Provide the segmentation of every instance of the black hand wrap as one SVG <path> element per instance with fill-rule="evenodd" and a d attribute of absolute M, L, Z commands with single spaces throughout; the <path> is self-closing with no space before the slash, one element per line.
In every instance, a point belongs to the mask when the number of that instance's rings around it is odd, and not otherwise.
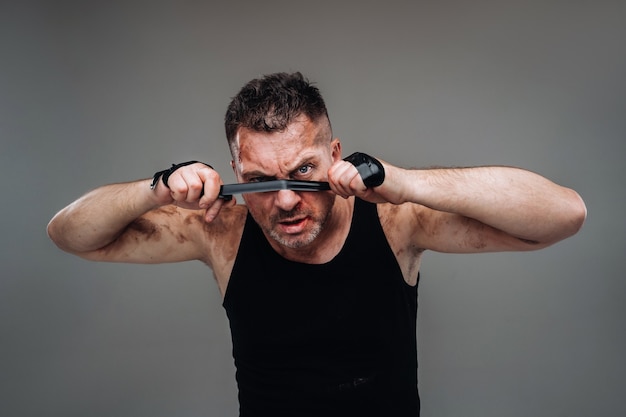
<path fill-rule="evenodd" d="M 169 188 L 168 181 L 169 178 L 173 172 L 182 167 L 196 163 L 201 163 L 212 169 L 214 168 L 211 165 L 201 162 L 193 160 L 195 161 L 189 161 L 178 164 L 174 164 L 168 169 L 161 171 L 156 172 L 153 177 L 152 184 L 151 182 L 150 188 L 153 189 L 157 186 L 159 179 L 161 179 L 164 185 Z"/>
<path fill-rule="evenodd" d="M 343 159 L 353 164 L 359 173 L 366 187 L 371 188 L 381 185 L 384 181 L 385 177 L 385 173 L 383 165 L 376 159 L 364 153 L 356 152 Z"/>

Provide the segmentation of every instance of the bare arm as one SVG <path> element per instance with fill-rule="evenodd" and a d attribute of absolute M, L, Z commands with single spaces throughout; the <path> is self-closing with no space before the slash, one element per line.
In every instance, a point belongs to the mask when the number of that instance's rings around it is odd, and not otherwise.
<path fill-rule="evenodd" d="M 463 216 L 459 219 L 446 217 L 454 224 L 467 228 L 472 224 L 464 219 L 473 219 L 517 239 L 521 244 L 516 249 L 526 249 L 527 244 L 542 246 L 547 246 L 570 236 L 579 231 L 586 215 L 586 209 L 582 200 L 573 190 L 558 185 L 537 174 L 522 169 L 507 167 L 475 167 L 477 168 L 404 171 L 405 201 L 415 202 L 438 211 Z M 490 242 L 474 240 L 478 248 Z M 474 226 L 480 231 L 480 225 Z"/>
<path fill-rule="evenodd" d="M 223 205 L 223 201 L 216 198 L 220 182 L 219 175 L 205 166 L 199 164 L 179 169 L 170 178 L 170 190 L 160 182 L 154 191 L 150 189 L 149 180 L 107 185 L 90 192 L 57 213 L 48 225 L 48 235 L 63 250 L 93 260 L 133 262 L 143 263 L 172 262 L 203 257 L 203 218 L 208 222 L 213 220 Z M 205 195 L 200 199 L 200 192 L 204 189 Z"/>
<path fill-rule="evenodd" d="M 529 250 L 544 247 L 575 234 L 580 228 L 586 216 L 586 208 L 580 196 L 573 190 L 560 186 L 537 174 L 518 168 L 494 166 L 486 167 L 407 170 L 385 164 L 387 175 L 385 181 L 381 186 L 366 190 L 359 182 L 358 175 L 349 181 L 357 196 L 373 201 L 397 204 L 412 203 L 395 212 L 399 220 L 411 225 L 408 229 L 413 231 L 412 243 L 422 248 L 448 252 L 476 252 L 506 250 Z M 343 169 L 351 171 L 349 166 Z"/>
<path fill-rule="evenodd" d="M 52 240 L 62 249 L 72 253 L 78 253 L 89 252 L 103 247 L 114 241 L 129 224 L 151 210 L 155 209 L 160 206 L 150 193 L 148 180 L 129 183 L 106 185 L 86 194 L 63 209 L 53 217 L 48 226 L 48 233 Z"/>

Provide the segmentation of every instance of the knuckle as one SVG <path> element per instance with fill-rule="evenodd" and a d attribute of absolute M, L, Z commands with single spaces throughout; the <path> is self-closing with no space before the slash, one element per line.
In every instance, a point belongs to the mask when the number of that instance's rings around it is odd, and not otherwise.
<path fill-rule="evenodd" d="M 174 195 L 179 195 L 186 194 L 188 189 L 185 183 L 181 181 L 174 181 L 170 183 L 169 187 L 171 191 Z"/>
<path fill-rule="evenodd" d="M 188 184 L 188 190 L 192 192 L 198 192 L 202 190 L 203 186 L 204 185 L 200 182 L 198 182 L 194 181 L 194 182 Z"/>

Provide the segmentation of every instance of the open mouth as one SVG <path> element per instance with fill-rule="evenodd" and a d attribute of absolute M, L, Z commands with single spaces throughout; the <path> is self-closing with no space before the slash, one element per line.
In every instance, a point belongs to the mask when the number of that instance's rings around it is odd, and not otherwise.
<path fill-rule="evenodd" d="M 280 224 L 288 226 L 295 225 L 299 224 L 305 220 L 304 217 L 303 219 L 289 220 L 280 221 Z"/>
<path fill-rule="evenodd" d="M 304 229 L 307 221 L 307 217 L 302 217 L 304 218 L 294 219 L 282 220 L 278 223 L 280 227 L 284 233 L 293 234 L 301 233 Z"/>

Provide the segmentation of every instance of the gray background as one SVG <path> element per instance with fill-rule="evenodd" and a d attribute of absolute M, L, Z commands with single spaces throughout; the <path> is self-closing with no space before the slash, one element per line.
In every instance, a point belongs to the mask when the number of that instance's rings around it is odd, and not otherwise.
<path fill-rule="evenodd" d="M 223 113 L 230 98 L 247 80 L 268 72 L 302 70 L 325 94 L 336 135 L 343 139 L 345 153 L 361 150 L 403 166 L 506 164 L 525 167 L 579 191 L 588 204 L 589 218 L 579 235 L 541 252 L 476 255 L 426 254 L 422 271 L 418 335 L 423 416 L 626 416 L 625 256 L 626 56 L 626 7 L 624 1 L 408 1 L 298 2 L 293 0 L 252 2 L 3 1 L 0 6 L 0 194 L 2 198 L 0 240 L 0 416 L 235 416 L 237 407 L 228 327 L 210 271 L 199 263 L 152 266 L 89 263 L 61 252 L 46 238 L 45 226 L 56 211 L 85 192 L 101 184 L 147 177 L 172 163 L 197 158 L 211 163 L 233 181 L 222 125 Z"/>

